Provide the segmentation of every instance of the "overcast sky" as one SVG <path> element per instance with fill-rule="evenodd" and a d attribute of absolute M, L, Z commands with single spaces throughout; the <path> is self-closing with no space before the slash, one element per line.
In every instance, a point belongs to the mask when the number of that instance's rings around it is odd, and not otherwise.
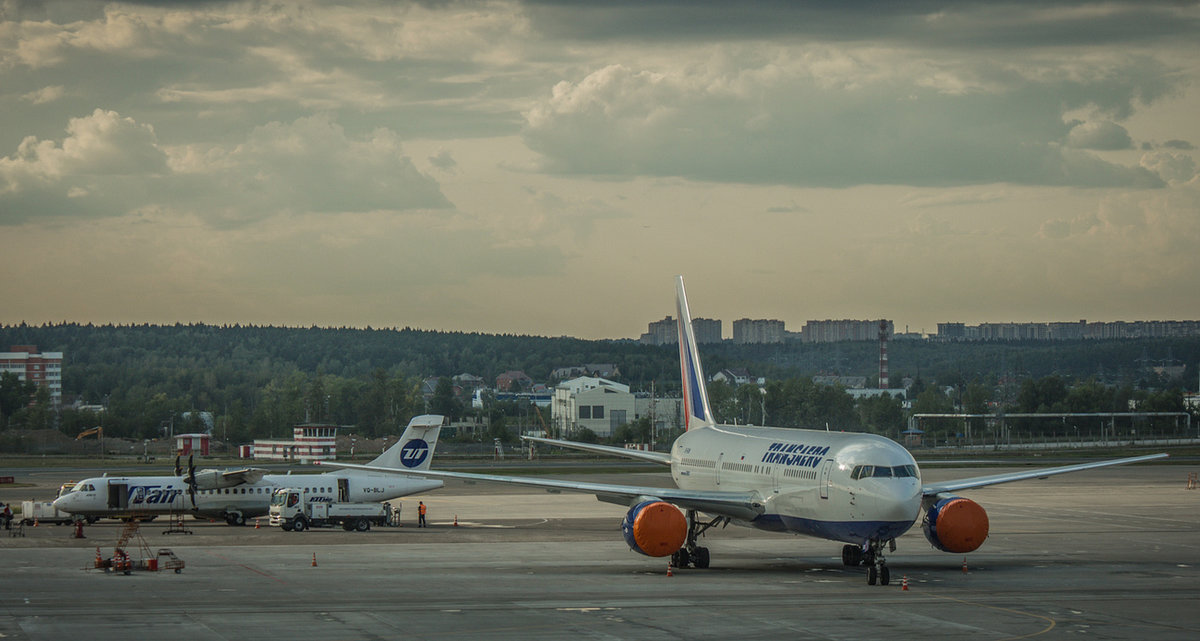
<path fill-rule="evenodd" d="M 674 309 L 673 275 L 686 276 L 693 315 L 724 319 L 779 318 L 794 332 L 808 319 L 887 317 L 901 329 L 935 331 L 937 322 L 1200 319 L 1200 85 L 1200 7 L 1194 2 L 1033 0 L 1009 2 L 699 2 L 652 0 L 617 2 L 32 2 L 0 0 L 0 322 L 220 323 L 394 327 L 604 338 L 635 337 Z"/>

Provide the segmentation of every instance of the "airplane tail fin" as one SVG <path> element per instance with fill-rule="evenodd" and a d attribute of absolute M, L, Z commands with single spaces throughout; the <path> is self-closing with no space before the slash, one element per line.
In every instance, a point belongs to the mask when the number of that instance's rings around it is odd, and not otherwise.
<path fill-rule="evenodd" d="M 701 362 L 699 357 L 685 292 L 683 276 L 677 276 L 677 304 L 679 344 L 685 413 L 685 429 L 690 430 L 695 428 L 713 426 L 715 419 L 709 404 Z"/>
<path fill-rule="evenodd" d="M 428 470 L 430 465 L 444 419 L 442 415 L 421 415 L 413 418 L 396 444 L 389 448 L 367 466 L 399 469 Z"/>

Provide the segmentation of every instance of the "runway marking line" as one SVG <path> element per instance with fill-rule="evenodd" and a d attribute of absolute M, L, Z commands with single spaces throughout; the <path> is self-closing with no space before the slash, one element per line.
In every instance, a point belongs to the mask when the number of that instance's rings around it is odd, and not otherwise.
<path fill-rule="evenodd" d="M 1043 629 L 1029 634 L 1010 637 L 1004 637 L 999 641 L 1013 641 L 1031 638 L 1042 635 L 1050 631 L 1056 627 L 1057 623 L 1053 618 L 1045 616 L 1017 610 L 968 601 L 952 597 L 934 594 L 930 594 L 931 597 L 956 602 L 961 604 L 975 606 L 1032 618 L 1040 619 L 1049 623 L 1047 627 Z"/>

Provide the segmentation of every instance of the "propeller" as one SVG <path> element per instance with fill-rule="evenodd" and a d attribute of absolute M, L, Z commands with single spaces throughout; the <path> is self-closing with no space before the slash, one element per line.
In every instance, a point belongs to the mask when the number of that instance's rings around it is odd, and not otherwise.
<path fill-rule="evenodd" d="M 193 458 L 194 454 L 189 454 L 189 460 L 187 476 L 188 492 L 192 505 L 193 511 L 198 510 L 195 497 L 197 483 Z"/>

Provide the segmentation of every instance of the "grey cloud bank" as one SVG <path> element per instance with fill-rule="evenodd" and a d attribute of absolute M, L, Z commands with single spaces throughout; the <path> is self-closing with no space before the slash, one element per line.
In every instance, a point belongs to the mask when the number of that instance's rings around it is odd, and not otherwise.
<path fill-rule="evenodd" d="M 1200 303 L 1154 297 L 1199 286 L 1196 164 L 1200 13 L 1195 2 L 882 2 L 620 3 L 532 2 L 159 3 L 5 2 L 0 9 L 0 268 L 7 274 L 0 295 L 12 300 L 0 322 L 181 320 L 393 325 L 592 336 L 633 336 L 668 310 L 662 292 L 675 272 L 715 285 L 711 297 L 737 317 L 753 297 L 771 301 L 763 312 L 798 324 L 807 318 L 872 313 L 919 326 L 934 323 L 933 309 L 965 321 L 998 320 L 1006 305 L 1048 318 L 1113 318 L 1137 309 L 1163 317 L 1200 316 Z M 161 294 L 152 305 L 112 304 L 123 277 Z M 876 283 L 880 263 L 892 264 L 914 284 L 902 297 Z M 730 274 L 713 256 L 746 257 Z M 578 305 L 564 309 L 558 295 L 583 291 Z M 748 280 L 757 285 L 724 295 L 717 288 Z M 796 274 L 823 274 L 797 292 Z M 980 304 L 969 292 L 1001 292 Z M 962 301 L 960 311 L 941 305 L 948 295 Z M 1125 258 L 1121 269 L 1104 264 L 1105 256 Z"/>

